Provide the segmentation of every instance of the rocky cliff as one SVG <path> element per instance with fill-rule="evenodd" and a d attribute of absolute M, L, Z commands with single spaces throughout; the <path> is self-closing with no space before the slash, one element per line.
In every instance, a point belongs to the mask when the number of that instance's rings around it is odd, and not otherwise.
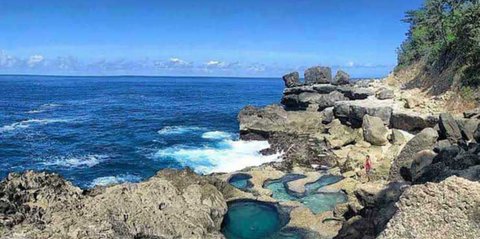
<path fill-rule="evenodd" d="M 163 170 L 153 177 L 144 182 L 133 184 L 125 184 L 85 191 L 79 189 L 55 174 L 28 172 L 21 174 L 11 173 L 0 185 L 0 232 L 1 238 L 132 238 L 224 238 L 219 231 L 227 206 L 222 194 L 205 178 L 187 170 L 180 171 L 170 170 Z"/>

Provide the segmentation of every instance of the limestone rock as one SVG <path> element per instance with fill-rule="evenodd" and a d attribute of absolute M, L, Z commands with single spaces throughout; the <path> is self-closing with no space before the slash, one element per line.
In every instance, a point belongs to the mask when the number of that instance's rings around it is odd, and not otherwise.
<path fill-rule="evenodd" d="M 463 114 L 465 118 L 480 118 L 480 108 L 474 108 L 476 109 L 469 110 L 464 112 Z"/>
<path fill-rule="evenodd" d="M 322 111 L 323 117 L 322 123 L 327 124 L 331 123 L 335 118 L 333 111 L 333 107 L 329 107 L 327 108 Z"/>
<path fill-rule="evenodd" d="M 469 145 L 454 145 L 443 148 L 439 151 L 438 155 L 434 157 L 432 163 L 424 168 L 419 176 L 416 178 L 415 183 L 438 182 L 443 180 L 453 175 L 460 176 L 467 179 L 476 181 L 480 180 L 480 144 L 471 144 Z"/>
<path fill-rule="evenodd" d="M 346 145 L 353 143 L 358 137 L 358 131 L 347 126 L 342 124 L 338 119 L 336 119 L 326 127 L 328 127 L 328 135 L 324 136 L 328 146 L 332 148 L 339 148 Z"/>
<path fill-rule="evenodd" d="M 412 186 L 404 192 L 397 204 L 398 210 L 389 222 L 385 230 L 380 234 L 379 239 L 416 238 L 477 238 L 480 233 L 480 229 L 478 220 L 480 200 L 480 183 L 476 182 L 472 182 L 458 177 L 451 177 L 444 181 L 439 183 L 428 183 L 424 185 L 420 185 Z"/>
<path fill-rule="evenodd" d="M 387 144 L 388 143 L 388 139 L 389 131 L 384 125 L 383 121 L 379 118 L 374 116 L 365 115 L 363 119 L 363 123 L 362 126 L 364 138 L 365 140 L 373 145 L 382 146 Z"/>
<path fill-rule="evenodd" d="M 457 121 L 457 124 L 459 128 L 463 139 L 470 142 L 475 141 L 476 141 L 474 135 L 476 130 L 480 124 L 480 120 L 478 119 L 459 119 L 455 121 Z"/>
<path fill-rule="evenodd" d="M 282 77 L 285 84 L 285 87 L 289 88 L 301 85 L 301 83 L 299 79 L 299 73 L 297 72 L 292 72 L 288 74 L 287 74 Z"/>
<path fill-rule="evenodd" d="M 395 109 L 392 114 L 390 121 L 390 125 L 392 128 L 399 129 L 412 133 L 416 133 L 426 128 L 433 127 L 438 123 L 438 117 L 434 116 L 435 115 L 421 114 L 413 111 L 401 110 Z"/>
<path fill-rule="evenodd" d="M 338 89 L 342 92 L 342 93 L 351 100 L 362 100 L 366 99 L 370 96 L 374 95 L 375 94 L 374 91 L 368 88 L 347 87 L 346 87 Z"/>
<path fill-rule="evenodd" d="M 350 82 L 350 75 L 347 73 L 341 70 L 338 70 L 332 82 L 332 84 L 337 85 L 342 85 L 349 84 Z"/>
<path fill-rule="evenodd" d="M 413 159 L 416 153 L 425 150 L 433 149 L 438 137 L 437 131 L 432 128 L 426 128 L 409 141 L 402 150 L 399 155 L 394 161 L 391 168 L 390 173 L 389 180 L 394 181 L 403 180 L 401 174 L 401 170 L 410 169 Z"/>
<path fill-rule="evenodd" d="M 348 101 L 343 101 L 335 103 L 334 109 L 334 113 L 335 117 L 341 119 L 341 120 L 350 124 L 355 127 L 360 127 L 363 121 L 363 117 L 366 115 L 374 116 L 379 118 L 383 121 L 385 125 L 389 125 L 390 119 L 392 112 L 391 101 L 386 100 L 384 101 L 366 99 L 368 100 Z"/>
<path fill-rule="evenodd" d="M 446 113 L 442 113 L 439 118 L 440 120 L 439 119 L 440 136 L 447 139 L 452 143 L 457 143 L 462 137 L 460 129 L 457 123 L 451 114 Z"/>
<path fill-rule="evenodd" d="M 392 130 L 391 139 L 391 143 L 395 145 L 402 145 L 407 142 L 406 141 L 405 135 L 399 130 L 398 129 L 394 129 Z"/>
<path fill-rule="evenodd" d="M 423 174 L 423 172 L 424 168 L 431 164 L 433 160 L 437 154 L 431 150 L 422 150 L 414 155 L 414 156 L 409 173 L 410 180 L 408 181 L 415 181 L 419 176 Z"/>
<path fill-rule="evenodd" d="M 309 68 L 304 72 L 305 84 L 309 85 L 316 84 L 327 84 L 331 82 L 332 80 L 332 73 L 330 68 L 326 67 L 316 66 L 317 67 L 313 67 Z"/>
<path fill-rule="evenodd" d="M 135 184 L 126 184 L 111 186 L 90 195 L 53 174 L 27 172 L 25 175 L 13 174 L 1 183 L 0 190 L 2 197 L 1 201 L 13 206 L 1 213 L 0 224 L 9 226 L 3 236 L 10 239 L 14 235 L 22 235 L 26 238 L 155 238 L 224 238 L 219 231 L 227 206 L 222 194 L 204 177 L 197 175 L 191 171 L 163 170 L 147 181 Z M 12 215 L 25 218 L 23 220 L 10 220 Z"/>
<path fill-rule="evenodd" d="M 376 98 L 380 100 L 393 99 L 395 96 L 394 91 L 389 89 L 383 88 L 376 92 Z"/>

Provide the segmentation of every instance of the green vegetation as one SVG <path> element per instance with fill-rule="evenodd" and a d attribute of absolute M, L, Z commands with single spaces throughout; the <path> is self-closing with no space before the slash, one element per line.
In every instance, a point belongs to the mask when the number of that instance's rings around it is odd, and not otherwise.
<path fill-rule="evenodd" d="M 420 9 L 407 12 L 404 21 L 410 24 L 410 28 L 407 34 L 407 38 L 402 44 L 398 51 L 398 63 L 397 70 L 413 64 L 421 60 L 425 61 L 429 71 L 434 68 L 441 71 L 451 66 L 455 62 L 456 71 L 460 74 L 463 85 L 468 86 L 480 86 L 480 0 L 425 0 L 424 5 Z"/>

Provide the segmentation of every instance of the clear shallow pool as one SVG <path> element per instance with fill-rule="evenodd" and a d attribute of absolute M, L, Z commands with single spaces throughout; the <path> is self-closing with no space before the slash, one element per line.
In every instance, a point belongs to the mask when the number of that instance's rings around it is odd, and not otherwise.
<path fill-rule="evenodd" d="M 247 191 L 254 186 L 253 185 L 250 181 L 251 177 L 252 178 L 249 174 L 237 173 L 239 174 L 234 174 L 228 181 L 231 185 L 241 190 L 246 191 Z"/>
<path fill-rule="evenodd" d="M 345 193 L 339 192 L 325 193 L 317 192 L 320 188 L 338 182 L 343 178 L 339 176 L 327 175 L 320 177 L 317 181 L 305 185 L 305 193 L 302 195 L 296 195 L 287 189 L 287 183 L 293 181 L 303 178 L 306 176 L 295 174 L 289 174 L 279 179 L 267 181 L 263 187 L 272 191 L 272 197 L 280 201 L 297 201 L 303 204 L 315 214 L 334 209 L 337 204 L 346 202 L 347 200 Z"/>
<path fill-rule="evenodd" d="M 227 239 L 299 239 L 303 238 L 303 232 L 290 228 L 283 228 L 289 221 L 288 215 L 280 210 L 275 204 L 265 202 L 250 200 L 240 200 L 238 201 L 230 202 L 228 205 L 229 208 L 222 225 L 222 232 Z"/>

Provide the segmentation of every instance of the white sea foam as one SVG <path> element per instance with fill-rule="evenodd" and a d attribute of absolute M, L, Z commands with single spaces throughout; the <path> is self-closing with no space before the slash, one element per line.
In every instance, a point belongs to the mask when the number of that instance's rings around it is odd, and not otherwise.
<path fill-rule="evenodd" d="M 279 161 L 281 154 L 278 154 L 266 156 L 260 154 L 260 151 L 269 147 L 268 141 L 242 141 L 224 140 L 214 148 L 214 147 L 191 148 L 179 146 L 159 150 L 155 155 L 156 158 L 160 160 L 165 159 L 173 159 L 180 163 L 181 165 L 190 167 L 200 173 L 225 172 L 231 172 L 252 166 L 258 166 L 262 164 L 275 161 Z"/>
<path fill-rule="evenodd" d="M 1 127 L 0 128 L 0 133 L 2 133 L 19 129 L 23 129 L 28 128 L 33 125 L 44 125 L 52 123 L 68 122 L 68 120 L 62 119 L 28 119 L 30 120 L 26 120 L 18 122 L 13 123 L 9 125 L 5 125 Z"/>
<path fill-rule="evenodd" d="M 44 165 L 49 166 L 57 166 L 73 168 L 89 168 L 94 166 L 104 161 L 108 160 L 108 156 L 104 155 L 83 155 L 81 156 L 56 157 L 51 160 L 50 160 L 43 162 Z"/>
<path fill-rule="evenodd" d="M 30 113 L 29 114 L 41 113 L 48 110 L 61 106 L 60 104 L 48 103 L 50 104 L 45 104 L 41 105 L 38 109 L 31 110 L 26 113 Z"/>
<path fill-rule="evenodd" d="M 202 135 L 202 138 L 207 139 L 219 140 L 222 139 L 230 139 L 232 138 L 232 134 L 222 131 L 209 131 L 211 132 L 207 132 Z"/>
<path fill-rule="evenodd" d="M 94 179 L 90 185 L 90 187 L 101 186 L 106 186 L 115 184 L 119 184 L 127 182 L 138 182 L 142 179 L 141 178 L 137 176 L 128 174 L 121 174 L 123 175 L 111 176 L 101 177 Z"/>
<path fill-rule="evenodd" d="M 197 131 L 201 131 L 204 130 L 203 128 L 194 126 L 167 126 L 158 131 L 158 133 L 161 135 L 175 135 L 188 133 Z"/>

